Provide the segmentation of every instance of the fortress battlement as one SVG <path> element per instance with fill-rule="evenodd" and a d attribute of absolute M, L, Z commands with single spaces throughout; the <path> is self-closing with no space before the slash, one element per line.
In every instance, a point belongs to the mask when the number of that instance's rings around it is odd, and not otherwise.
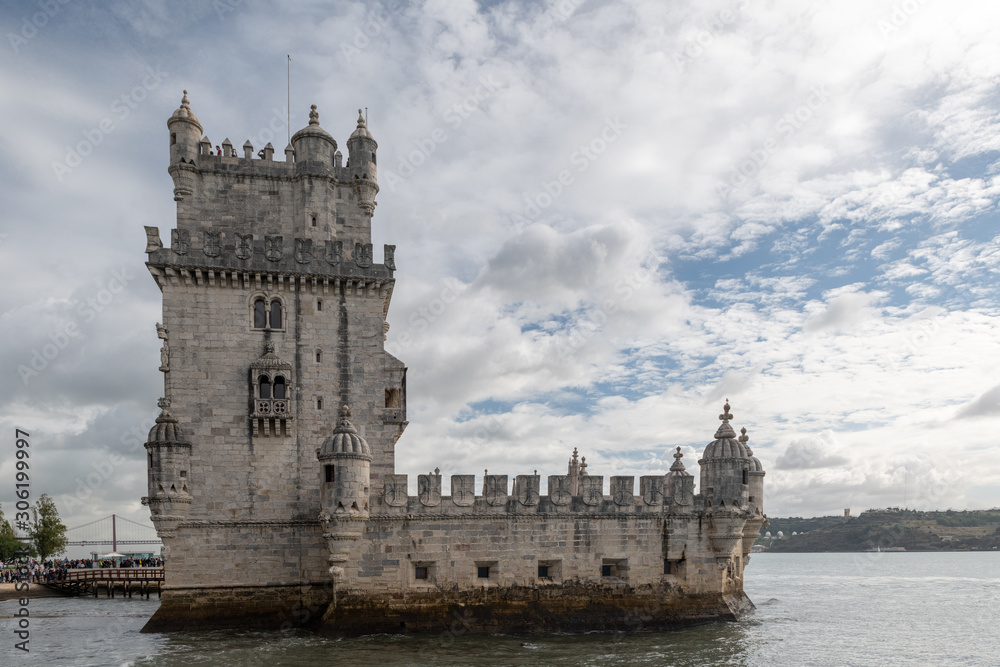
<path fill-rule="evenodd" d="M 294 133 L 279 162 L 270 143 L 256 157 L 249 141 L 239 151 L 227 139 L 216 151 L 192 110 L 186 93 L 169 120 L 169 166 L 177 215 L 167 243 L 156 226 L 146 226 L 146 264 L 162 293 L 163 322 L 157 325 L 164 390 L 160 414 L 148 438 L 148 496 L 143 498 L 167 552 L 164 598 L 145 631 L 223 627 L 279 627 L 307 607 L 326 611 L 311 618 L 330 634 L 447 630 L 458 617 L 468 631 L 500 632 L 620 629 L 625 618 L 642 618 L 643 628 L 654 629 L 713 619 L 736 619 L 753 610 L 741 584 L 753 542 L 763 524 L 763 468 L 750 449 L 745 428 L 737 436 L 727 400 L 714 436 L 699 460 L 699 480 L 685 469 L 680 446 L 666 475 L 591 475 L 575 449 L 564 474 L 542 475 L 453 474 L 445 496 L 441 469 L 416 476 L 416 494 L 409 494 L 410 475 L 397 473 L 395 452 L 407 422 L 407 366 L 385 350 L 388 311 L 395 283 L 395 245 L 384 245 L 381 264 L 375 261 L 370 232 L 378 191 L 375 141 L 362 114 L 347 142 L 347 163 L 313 105 L 307 126 Z"/>

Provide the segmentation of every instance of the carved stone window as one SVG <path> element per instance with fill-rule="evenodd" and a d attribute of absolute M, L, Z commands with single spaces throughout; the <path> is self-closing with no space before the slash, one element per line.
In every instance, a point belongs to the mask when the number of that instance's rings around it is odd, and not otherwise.
<path fill-rule="evenodd" d="M 284 312 L 283 314 L 284 305 L 281 300 L 275 297 L 268 298 L 264 296 L 259 296 L 254 299 L 252 306 L 252 328 L 256 330 L 283 330 Z"/>
<path fill-rule="evenodd" d="M 278 299 L 271 300 L 270 308 L 269 327 L 273 329 L 282 329 L 282 312 L 281 303 Z"/>
<path fill-rule="evenodd" d="M 252 410 L 250 417 L 254 436 L 285 436 L 290 435 L 290 424 L 292 420 L 291 392 L 292 366 L 278 358 L 274 351 L 274 344 L 270 341 L 265 344 L 265 353 L 250 366 Z"/>

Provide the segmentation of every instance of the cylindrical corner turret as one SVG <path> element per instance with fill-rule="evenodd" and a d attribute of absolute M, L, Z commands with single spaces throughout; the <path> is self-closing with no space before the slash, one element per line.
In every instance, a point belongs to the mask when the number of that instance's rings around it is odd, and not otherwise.
<path fill-rule="evenodd" d="M 367 519 L 369 515 L 369 498 L 371 451 L 367 441 L 361 437 L 349 420 L 350 410 L 345 404 L 341 409 L 339 422 L 333 434 L 324 441 L 316 457 L 323 466 L 321 513 L 334 517 L 345 516 L 352 518 Z"/>
<path fill-rule="evenodd" d="M 347 141 L 348 154 L 348 164 L 352 177 L 358 204 L 368 215 L 372 215 L 376 204 L 375 198 L 379 190 L 377 182 L 377 163 L 376 159 L 377 143 L 368 129 L 360 108 L 356 129 Z"/>
<path fill-rule="evenodd" d="M 751 463 L 745 444 L 738 439 L 730 423 L 733 418 L 728 401 L 724 404 L 724 413 L 718 417 L 722 422 L 715 434 L 715 439 L 707 445 L 702 459 L 698 460 L 701 470 L 701 493 L 710 507 L 733 507 L 746 510 L 749 503 L 749 475 Z"/>
<path fill-rule="evenodd" d="M 180 107 L 174 112 L 167 122 L 170 139 L 170 164 L 174 165 L 182 162 L 194 162 L 198 155 L 199 149 L 199 144 L 203 131 L 201 124 L 191 109 L 186 90 L 184 90 Z"/>
<path fill-rule="evenodd" d="M 308 125 L 294 134 L 291 138 L 291 146 L 293 150 L 295 163 L 312 172 L 332 173 L 334 162 L 334 155 L 337 151 L 337 144 L 333 137 L 319 125 L 319 116 L 316 105 L 311 105 Z"/>
<path fill-rule="evenodd" d="M 162 411 L 149 433 L 145 447 L 148 453 L 148 494 L 143 503 L 149 506 L 152 520 L 160 537 L 169 536 L 179 522 L 186 518 L 192 501 L 188 488 L 188 476 L 190 469 L 191 443 L 184 435 L 176 419 L 170 414 L 165 401 L 161 401 Z"/>

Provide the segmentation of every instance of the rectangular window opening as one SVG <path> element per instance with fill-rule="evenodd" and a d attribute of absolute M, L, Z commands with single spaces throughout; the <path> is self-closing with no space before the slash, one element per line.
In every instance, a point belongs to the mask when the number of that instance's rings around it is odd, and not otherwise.
<path fill-rule="evenodd" d="M 489 579 L 490 575 L 490 566 L 477 566 L 477 577 L 480 579 Z"/>
<path fill-rule="evenodd" d="M 325 483 L 331 483 L 335 481 L 335 465 L 329 464 L 324 466 L 325 474 Z"/>
<path fill-rule="evenodd" d="M 428 578 L 429 571 L 427 566 L 415 566 L 415 579 L 422 580 L 427 580 Z"/>
<path fill-rule="evenodd" d="M 601 567 L 601 577 L 606 578 L 623 580 L 627 579 L 628 563 L 627 559 L 603 559 Z"/>
<path fill-rule="evenodd" d="M 399 389 L 393 389 L 387 388 L 385 391 L 385 408 L 401 408 L 401 393 Z"/>

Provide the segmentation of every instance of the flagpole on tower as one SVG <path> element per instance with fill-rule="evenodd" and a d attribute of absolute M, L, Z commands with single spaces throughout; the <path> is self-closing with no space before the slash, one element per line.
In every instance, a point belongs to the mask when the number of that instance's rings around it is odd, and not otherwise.
<path fill-rule="evenodd" d="M 287 144 L 285 145 L 290 145 L 290 61 L 290 54 L 287 54 L 287 74 L 286 78 L 287 84 L 286 119 L 286 129 L 288 137 Z"/>

